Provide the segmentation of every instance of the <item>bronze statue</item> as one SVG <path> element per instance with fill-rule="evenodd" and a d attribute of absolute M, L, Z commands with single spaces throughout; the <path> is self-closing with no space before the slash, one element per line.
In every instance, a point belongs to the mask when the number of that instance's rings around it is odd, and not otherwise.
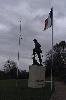
<path fill-rule="evenodd" d="M 38 65 L 42 65 L 41 52 L 42 54 L 41 46 L 35 38 L 34 40 L 33 40 L 35 44 L 35 48 L 33 50 L 33 64 L 36 65 L 34 64 Z M 35 58 L 36 57 L 36 53 L 39 59 L 39 64 Z"/>

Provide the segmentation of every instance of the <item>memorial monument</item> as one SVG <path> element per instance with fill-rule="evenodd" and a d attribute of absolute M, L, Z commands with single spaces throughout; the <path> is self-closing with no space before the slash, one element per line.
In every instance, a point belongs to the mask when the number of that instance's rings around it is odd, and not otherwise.
<path fill-rule="evenodd" d="M 33 40 L 35 44 L 35 48 L 33 50 L 33 65 L 42 65 L 41 52 L 42 54 L 41 46 L 35 38 L 34 40 Z M 35 57 L 36 57 L 36 53 L 39 59 L 39 64 L 37 61 Z"/>
<path fill-rule="evenodd" d="M 41 46 L 36 39 L 32 40 L 34 41 L 35 47 L 33 50 L 33 54 L 31 55 L 33 55 L 32 60 L 33 58 L 33 64 L 29 66 L 29 74 L 28 87 L 35 88 L 41 88 L 45 86 L 45 68 L 42 63 L 42 59 L 41 54 L 42 53 Z M 36 56 L 38 57 L 39 61 L 40 62 L 37 61 Z"/>

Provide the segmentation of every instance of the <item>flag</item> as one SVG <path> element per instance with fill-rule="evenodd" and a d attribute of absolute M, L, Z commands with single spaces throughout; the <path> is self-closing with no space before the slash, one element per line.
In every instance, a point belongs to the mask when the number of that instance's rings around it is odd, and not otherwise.
<path fill-rule="evenodd" d="M 19 47 L 20 45 L 20 35 L 19 37 Z"/>
<path fill-rule="evenodd" d="M 21 21 L 20 23 L 20 34 L 21 32 Z"/>
<path fill-rule="evenodd" d="M 21 19 L 20 21 L 20 34 L 21 32 Z"/>
<path fill-rule="evenodd" d="M 18 62 L 19 60 L 19 50 L 18 52 Z"/>
<path fill-rule="evenodd" d="M 51 27 L 53 22 L 53 10 L 52 7 L 48 17 L 45 21 L 45 25 L 44 30 L 45 30 Z"/>

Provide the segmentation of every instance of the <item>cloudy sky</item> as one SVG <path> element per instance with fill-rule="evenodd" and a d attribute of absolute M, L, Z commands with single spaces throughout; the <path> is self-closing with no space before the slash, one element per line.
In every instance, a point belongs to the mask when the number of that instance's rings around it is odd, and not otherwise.
<path fill-rule="evenodd" d="M 0 64 L 2 65 L 8 59 L 13 59 L 17 61 L 18 45 L 18 40 L 19 26 L 19 22 L 18 22 L 21 17 L 22 21 L 22 33 L 23 39 L 21 40 L 20 55 L 20 65 L 22 69 L 28 69 L 28 67 L 31 63 L 32 65 L 32 49 L 34 48 L 33 39 L 36 38 L 42 46 L 43 54 L 44 55 L 43 59 L 45 59 L 46 53 L 51 47 L 51 38 L 52 34 L 51 32 L 51 28 L 45 31 L 42 31 L 44 26 L 44 21 L 48 15 L 52 5 L 53 5 L 54 9 L 54 44 L 62 40 L 66 40 L 66 0 L 34 0 L 0 0 Z"/>

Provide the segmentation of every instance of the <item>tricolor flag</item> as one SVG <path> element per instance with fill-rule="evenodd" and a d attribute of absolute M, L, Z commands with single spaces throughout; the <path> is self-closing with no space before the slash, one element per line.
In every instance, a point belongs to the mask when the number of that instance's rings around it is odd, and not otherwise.
<path fill-rule="evenodd" d="M 44 30 L 45 30 L 51 27 L 53 22 L 53 9 L 52 7 L 48 17 L 45 21 L 45 25 Z"/>

